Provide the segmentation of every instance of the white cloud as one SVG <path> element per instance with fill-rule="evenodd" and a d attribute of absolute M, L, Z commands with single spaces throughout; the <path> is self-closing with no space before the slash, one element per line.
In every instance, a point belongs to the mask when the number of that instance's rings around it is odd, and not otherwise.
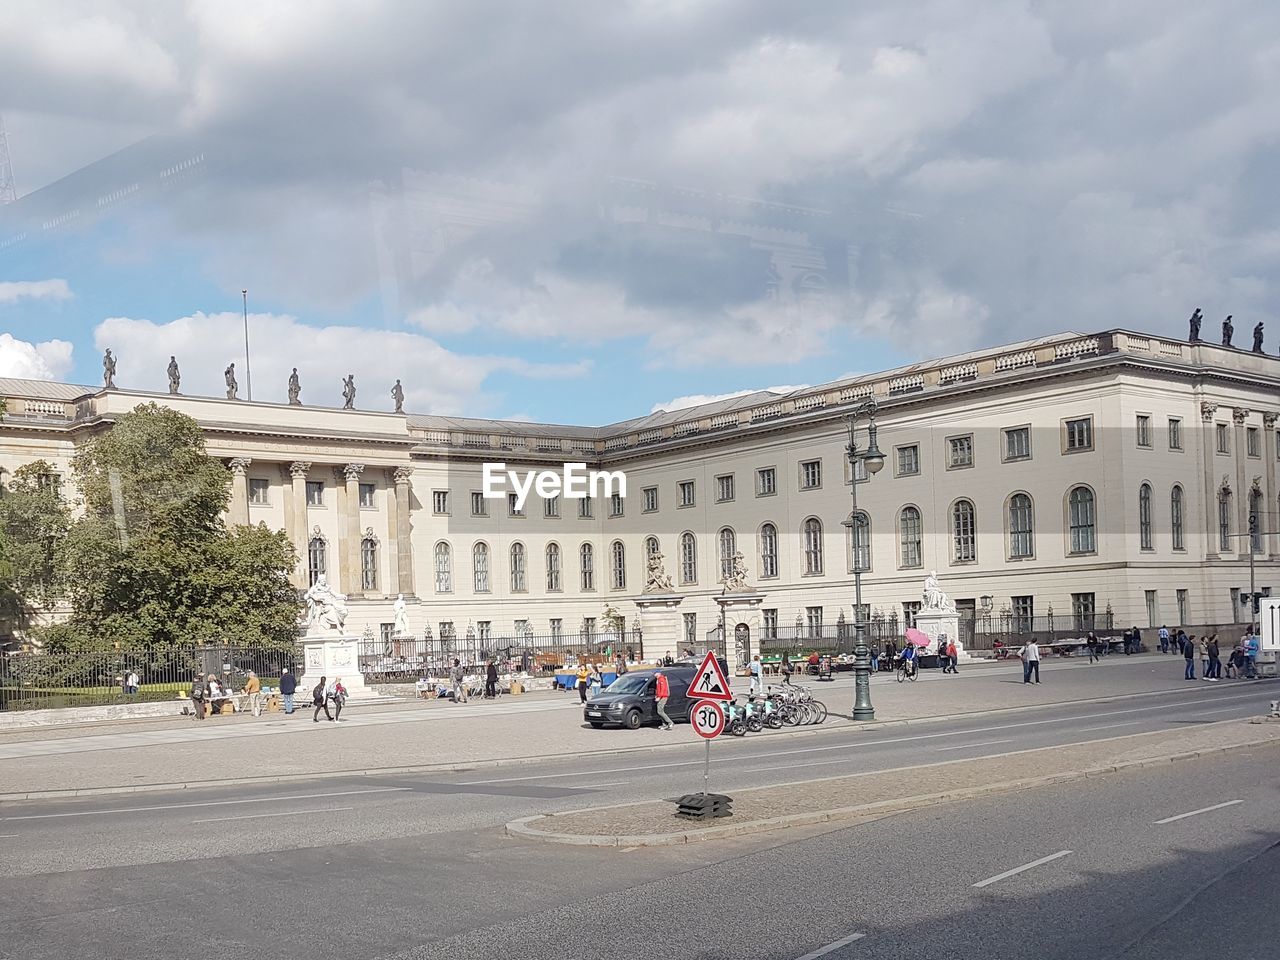
<path fill-rule="evenodd" d="M 12 303 L 22 299 L 51 300 L 64 300 L 71 299 L 73 295 L 66 279 L 50 279 L 38 281 L 0 281 L 0 304 Z"/>
<path fill-rule="evenodd" d="M 312 327 L 289 315 L 249 314 L 253 399 L 285 403 L 290 369 L 298 367 L 303 403 L 321 406 L 342 406 L 342 379 L 349 373 L 355 376 L 358 409 L 391 410 L 390 390 L 398 377 L 406 393 L 405 409 L 413 413 L 473 415 L 492 409 L 497 401 L 485 381 L 495 372 L 535 378 L 580 376 L 589 368 L 582 362 L 541 364 L 510 356 L 464 355 L 450 351 L 433 340 L 414 333 L 340 326 Z M 167 391 L 167 365 L 171 354 L 179 360 L 182 393 L 225 396 L 224 369 L 235 362 L 240 398 L 248 397 L 249 378 L 244 369 L 243 319 L 239 313 L 196 314 L 165 323 L 120 317 L 103 320 L 93 331 L 98 350 L 111 348 L 118 358 L 117 384 L 123 388 Z"/>
<path fill-rule="evenodd" d="M 790 392 L 807 388 L 809 384 L 796 384 L 792 385 L 778 385 L 755 389 L 749 389 L 720 394 L 698 394 L 676 397 L 666 402 L 656 404 L 651 408 L 650 413 L 669 412 L 740 397 L 746 396 L 761 390 L 778 394 L 785 394 Z"/>
<path fill-rule="evenodd" d="M 16 339 L 8 333 L 0 333 L 0 376 L 26 379 L 55 380 L 65 376 L 72 366 L 73 345 L 67 341 L 56 340 L 34 343 Z"/>

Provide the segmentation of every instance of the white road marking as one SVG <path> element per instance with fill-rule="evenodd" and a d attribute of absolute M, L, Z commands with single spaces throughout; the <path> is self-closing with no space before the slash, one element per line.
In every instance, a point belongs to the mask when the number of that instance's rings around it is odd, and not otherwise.
<path fill-rule="evenodd" d="M 1064 850 L 1023 865 L 973 884 L 973 888 L 983 888 L 994 883 L 1056 860 L 1071 854 L 1071 850 Z"/>
<path fill-rule="evenodd" d="M 15 838 L 19 836 L 16 834 L 12 834 L 10 835 L 0 835 L 0 839 L 4 839 Z"/>
<path fill-rule="evenodd" d="M 192 821 L 193 824 L 201 824 L 264 818 L 292 816 L 311 814 L 340 812 L 353 810 L 352 806 L 338 808 L 321 808 L 295 811 L 268 813 L 231 817 L 204 819 Z"/>
<path fill-rule="evenodd" d="M 585 790 L 596 789 L 613 786 L 624 785 L 629 783 L 632 781 L 609 781 L 611 782 L 598 783 L 586 785 L 579 787 L 573 787 L 569 789 L 580 789 Z"/>
<path fill-rule="evenodd" d="M 409 787 L 387 787 L 336 792 L 212 801 L 195 802 L 184 804 L 157 805 L 107 810 L 80 811 L 50 814 L 0 817 L 0 822 L 66 818 L 206 807 L 225 805 L 271 802 L 282 802 L 300 799 L 310 799 L 409 791 Z"/>
<path fill-rule="evenodd" d="M 935 748 L 937 752 L 941 752 L 973 748 L 991 745 L 1015 742 L 1010 739 L 1001 739 L 997 740 L 984 741 L 977 743 L 960 745 L 941 748 Z"/>
<path fill-rule="evenodd" d="M 864 938 L 867 934 L 858 932 L 824 946 L 797 959 L 800 960 L 816 960 L 840 948 Z"/>
<path fill-rule="evenodd" d="M 1154 824 L 1161 825 L 1177 821 L 1202 814 L 1222 809 L 1243 803 L 1243 800 L 1232 800 L 1189 812 L 1154 821 Z"/>

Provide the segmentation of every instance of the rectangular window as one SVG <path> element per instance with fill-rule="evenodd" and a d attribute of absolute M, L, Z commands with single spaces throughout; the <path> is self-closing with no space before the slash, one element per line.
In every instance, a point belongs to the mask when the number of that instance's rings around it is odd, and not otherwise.
<path fill-rule="evenodd" d="M 866 461 L 860 457 L 853 461 L 852 472 L 855 482 L 866 482 L 869 478 L 869 474 L 867 468 Z M 848 477 L 849 471 L 847 458 L 845 458 L 846 470 L 846 484 L 848 481 Z"/>
<path fill-rule="evenodd" d="M 610 517 L 620 517 L 624 515 L 624 504 L 622 495 L 616 492 L 611 495 L 610 504 Z"/>
<path fill-rule="evenodd" d="M 920 471 L 919 445 L 914 444 L 897 447 L 897 476 L 911 476 L 918 475 Z"/>
<path fill-rule="evenodd" d="M 723 502 L 734 500 L 734 475 L 730 474 L 716 477 L 717 493 L 717 502 Z"/>
<path fill-rule="evenodd" d="M 658 487 L 647 487 L 642 490 L 642 511 L 646 513 L 656 512 L 658 509 Z"/>
<path fill-rule="evenodd" d="M 1142 414 L 1136 415 L 1136 438 L 1137 446 L 1147 448 L 1152 447 L 1151 432 L 1151 419 L 1150 415 Z"/>
<path fill-rule="evenodd" d="M 248 479 L 248 495 L 249 503 L 255 505 L 267 505 L 269 502 L 269 481 L 265 479 Z"/>
<path fill-rule="evenodd" d="M 1229 552 L 1232 546 L 1231 539 L 1231 497 L 1223 492 L 1218 498 L 1219 552 Z"/>
<path fill-rule="evenodd" d="M 1178 621 L 1179 625 L 1185 625 L 1190 623 L 1188 605 L 1188 590 L 1179 588 L 1176 592 L 1176 597 L 1178 612 Z"/>
<path fill-rule="evenodd" d="M 544 516 L 547 518 L 560 518 L 560 508 L 559 495 L 544 498 Z"/>
<path fill-rule="evenodd" d="M 778 634 L 778 610 L 775 608 L 767 608 L 762 610 L 762 629 L 764 637 L 770 639 L 776 639 Z"/>
<path fill-rule="evenodd" d="M 379 635 L 384 651 L 389 649 L 394 633 L 395 623 L 379 623 Z"/>
<path fill-rule="evenodd" d="M 773 496 L 776 492 L 776 469 L 772 467 L 758 469 L 756 473 L 757 479 L 757 496 Z"/>
<path fill-rule="evenodd" d="M 560 618 L 552 618 L 550 621 L 551 638 L 558 640 L 562 638 L 563 634 L 563 620 Z"/>
<path fill-rule="evenodd" d="M 815 489 L 821 487 L 822 477 L 821 460 L 812 460 L 800 462 L 800 486 L 801 490 Z"/>
<path fill-rule="evenodd" d="M 1247 455 L 1252 458 L 1257 458 L 1261 457 L 1261 447 L 1260 430 L 1256 427 L 1246 427 L 1246 443 Z"/>
<path fill-rule="evenodd" d="M 375 505 L 375 494 L 376 486 L 371 483 L 360 483 L 358 487 L 359 495 L 359 504 L 362 509 L 372 509 Z"/>
<path fill-rule="evenodd" d="M 973 438 L 971 434 L 965 436 L 949 438 L 948 443 L 948 467 L 953 469 L 973 466 Z"/>
<path fill-rule="evenodd" d="M 449 495 L 449 491 L 445 490 L 437 490 L 432 493 L 433 514 L 448 516 L 450 511 Z"/>
<path fill-rule="evenodd" d="M 584 617 L 582 621 L 582 635 L 588 638 L 593 638 L 596 634 L 596 618 L 592 617 Z"/>
<path fill-rule="evenodd" d="M 1158 592 L 1154 590 L 1145 590 L 1145 602 L 1148 622 L 1148 626 L 1154 628 L 1161 626 L 1158 596 Z"/>
<path fill-rule="evenodd" d="M 1074 629 L 1078 631 L 1088 631 L 1094 629 L 1095 608 L 1095 593 L 1073 593 L 1071 597 L 1072 603 L 1072 613 L 1074 624 Z"/>
<path fill-rule="evenodd" d="M 695 505 L 695 481 L 691 480 L 679 482 L 680 507 L 691 507 Z"/>
<path fill-rule="evenodd" d="M 471 492 L 471 515 L 474 517 L 483 517 L 488 515 L 487 501 L 482 492 Z"/>
<path fill-rule="evenodd" d="M 823 624 L 823 607 L 819 606 L 808 606 L 806 609 L 806 621 L 805 623 L 809 637 L 817 637 L 821 636 Z"/>
<path fill-rule="evenodd" d="M 683 620 L 684 643 L 689 646 L 694 646 L 697 642 L 697 617 L 696 613 L 683 613 Z"/>
<path fill-rule="evenodd" d="M 514 517 L 520 517 L 525 515 L 523 510 L 518 505 L 518 494 L 514 492 L 508 492 L 508 508 L 509 516 Z"/>
<path fill-rule="evenodd" d="M 917 615 L 921 607 L 921 601 L 912 601 L 910 602 L 903 602 L 902 606 L 903 610 L 903 623 L 904 629 L 910 627 L 915 627 Z"/>
<path fill-rule="evenodd" d="M 453 621 L 442 621 L 438 623 L 439 629 L 439 636 L 441 640 L 456 638 L 456 633 Z"/>
<path fill-rule="evenodd" d="M 1070 452 L 1093 450 L 1092 417 L 1085 417 L 1067 420 L 1064 424 L 1065 438 L 1065 451 Z"/>
<path fill-rule="evenodd" d="M 324 504 L 324 483 L 321 481 L 306 481 L 306 497 L 307 505 L 311 507 L 322 507 Z"/>
<path fill-rule="evenodd" d="M 1244 615 L 1238 611 L 1240 611 L 1241 592 L 1239 588 L 1234 587 L 1230 589 L 1230 601 L 1233 620 L 1239 618 Z"/>
<path fill-rule="evenodd" d="M 1230 448 L 1229 430 L 1227 423 L 1217 423 L 1215 431 L 1216 441 L 1216 451 L 1220 454 L 1229 454 Z"/>
<path fill-rule="evenodd" d="M 1011 596 L 1012 607 L 1013 629 L 1015 633 L 1030 633 L 1034 628 L 1034 597 L 1030 595 Z"/>
<path fill-rule="evenodd" d="M 591 519 L 593 516 L 593 502 L 591 497 L 584 497 L 578 500 L 579 506 L 579 519 Z"/>
<path fill-rule="evenodd" d="M 491 639 L 492 634 L 491 625 L 491 621 L 485 620 L 477 621 L 477 638 L 481 641 L 487 641 Z M 516 636 L 523 636 L 528 627 L 528 620 L 522 621 L 515 621 L 516 631 Z"/>
<path fill-rule="evenodd" d="M 1005 461 L 1011 461 L 1029 459 L 1031 455 L 1030 427 L 1023 426 L 1004 430 Z"/>
<path fill-rule="evenodd" d="M 1168 418 L 1168 445 L 1170 450 L 1182 450 L 1181 421 L 1179 418 Z"/>

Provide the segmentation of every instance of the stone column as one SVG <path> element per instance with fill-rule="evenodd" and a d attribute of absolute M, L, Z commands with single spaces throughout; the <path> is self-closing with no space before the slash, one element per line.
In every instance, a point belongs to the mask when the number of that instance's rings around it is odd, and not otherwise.
<path fill-rule="evenodd" d="M 1236 469 L 1235 491 L 1237 519 L 1235 533 L 1248 534 L 1249 501 L 1251 494 L 1251 487 L 1246 481 L 1246 458 L 1245 421 L 1251 412 L 1246 408 L 1235 407 L 1233 411 L 1233 447 L 1232 454 Z M 1240 558 L 1247 559 L 1252 546 L 1250 539 L 1245 536 L 1236 538 L 1237 554 Z"/>
<path fill-rule="evenodd" d="M 365 465 L 357 463 L 349 463 L 342 468 L 346 491 L 346 511 L 343 520 L 343 539 L 346 544 L 344 569 L 343 592 L 349 595 L 354 595 L 362 592 L 360 580 L 360 517 L 359 480 Z"/>
<path fill-rule="evenodd" d="M 1201 451 L 1203 472 L 1202 487 L 1203 513 L 1206 533 L 1205 559 L 1218 559 L 1217 503 L 1218 487 L 1215 480 L 1214 461 L 1216 454 L 1215 417 L 1217 405 L 1207 402 L 1202 402 L 1200 408 L 1202 423 Z"/>
<path fill-rule="evenodd" d="M 680 644 L 683 638 L 682 621 L 677 609 L 684 597 L 674 594 L 653 594 L 641 596 L 634 601 L 639 609 L 644 659 L 653 662 L 660 661 L 665 655 L 677 656 Z"/>
<path fill-rule="evenodd" d="M 297 461 L 290 464 L 288 468 L 291 480 L 290 500 L 292 504 L 293 524 L 290 536 L 298 555 L 298 562 L 295 568 L 293 579 L 294 585 L 305 589 L 308 585 L 308 534 L 309 528 L 306 495 L 306 481 L 308 472 L 311 466 L 310 462 Z"/>
<path fill-rule="evenodd" d="M 398 524 L 398 505 L 396 496 L 390 492 L 387 497 L 386 524 L 386 542 L 387 574 L 383 580 L 382 587 L 384 593 L 391 595 L 404 591 L 400 589 L 400 578 Z M 394 483 L 394 471 L 387 471 L 388 476 Z"/>
<path fill-rule="evenodd" d="M 249 517 L 247 482 L 247 468 L 253 461 L 248 457 L 237 457 L 229 460 L 229 466 L 232 472 L 232 493 L 230 511 L 230 520 L 233 525 L 249 525 Z"/>
<path fill-rule="evenodd" d="M 1276 461 L 1277 456 L 1276 439 L 1276 427 L 1278 416 L 1275 412 L 1267 412 L 1263 414 L 1264 433 L 1262 449 L 1264 458 L 1265 475 L 1265 499 L 1260 521 L 1265 534 L 1263 542 L 1265 551 L 1274 559 L 1280 556 L 1280 531 L 1276 531 L 1280 524 L 1280 516 L 1277 512 Z"/>
<path fill-rule="evenodd" d="M 411 485 L 412 467 L 399 467 L 394 472 L 393 476 L 395 487 L 395 536 L 394 543 L 398 576 L 398 591 L 408 596 L 416 594 L 415 587 L 411 533 Z"/>

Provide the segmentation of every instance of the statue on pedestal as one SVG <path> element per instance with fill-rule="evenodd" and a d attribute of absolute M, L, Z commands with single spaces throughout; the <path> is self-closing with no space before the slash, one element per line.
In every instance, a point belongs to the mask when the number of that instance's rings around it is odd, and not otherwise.
<path fill-rule="evenodd" d="M 743 555 L 740 551 L 735 551 L 731 561 L 731 573 L 720 581 L 727 592 L 734 593 L 746 591 L 750 589 L 747 581 L 748 573 Z"/>
<path fill-rule="evenodd" d="M 647 558 L 646 581 L 641 593 L 648 594 L 668 594 L 675 591 L 670 576 L 664 571 L 663 556 L 660 552 L 655 552 Z"/>
<path fill-rule="evenodd" d="M 300 405 L 300 383 L 296 366 L 294 367 L 288 381 L 288 403 L 291 405 Z"/>
<path fill-rule="evenodd" d="M 394 412 L 398 414 L 403 413 L 404 393 L 400 379 L 397 379 L 391 393 L 394 403 Z"/>
<path fill-rule="evenodd" d="M 1232 322 L 1232 315 L 1228 315 L 1224 320 L 1222 324 L 1222 345 L 1226 347 L 1232 347 L 1231 343 L 1234 329 Z"/>
<path fill-rule="evenodd" d="M 402 593 L 398 595 L 393 607 L 394 613 L 394 619 L 393 636 L 398 637 L 404 637 L 409 635 L 409 631 L 406 604 Z"/>
<path fill-rule="evenodd" d="M 1199 342 L 1201 338 L 1200 336 L 1202 320 L 1202 313 L 1200 308 L 1196 308 L 1189 320 L 1190 329 L 1188 338 L 1190 342 Z"/>
<path fill-rule="evenodd" d="M 105 350 L 102 362 L 103 367 L 104 389 L 116 389 L 114 378 L 116 371 L 116 359 L 109 348 Z"/>
<path fill-rule="evenodd" d="M 356 388 L 354 382 L 354 375 L 350 374 L 343 381 L 343 394 L 344 402 L 343 409 L 349 410 L 354 409 L 354 402 L 356 395 Z"/>
<path fill-rule="evenodd" d="M 226 398 L 230 400 L 237 399 L 237 392 L 238 386 L 235 375 L 235 365 L 233 361 L 224 371 L 224 380 L 226 387 Z"/>
<path fill-rule="evenodd" d="M 180 376 L 179 367 L 175 356 L 171 355 L 167 370 L 169 394 L 175 395 L 179 394 Z"/>
<path fill-rule="evenodd" d="M 955 602 L 941 589 L 937 578 L 936 571 L 931 571 L 925 579 L 922 600 L 922 611 L 938 611 L 952 613 L 956 612 Z"/>
<path fill-rule="evenodd" d="M 329 585 L 325 575 L 321 574 L 315 583 L 303 594 L 307 604 L 306 625 L 310 627 L 315 625 L 341 630 L 348 614 L 345 596 L 333 590 Z"/>
<path fill-rule="evenodd" d="M 1257 353 L 1263 353 L 1263 335 L 1264 323 L 1260 322 L 1256 324 L 1253 333 L 1253 341 L 1252 352 Z"/>

